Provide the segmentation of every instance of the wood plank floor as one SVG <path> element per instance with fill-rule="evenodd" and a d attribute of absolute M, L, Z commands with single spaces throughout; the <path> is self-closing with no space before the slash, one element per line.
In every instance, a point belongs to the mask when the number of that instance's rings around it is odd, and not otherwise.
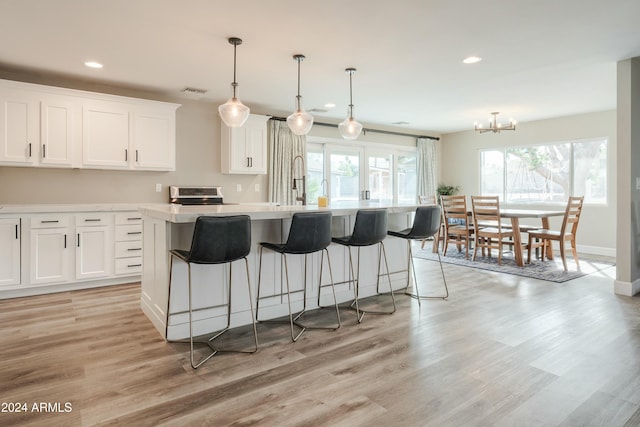
<path fill-rule="evenodd" d="M 194 371 L 188 363 L 188 344 L 165 343 L 139 308 L 140 287 L 136 284 L 0 301 L 0 400 L 5 411 L 16 410 L 8 404 L 27 402 L 27 413 L 0 412 L 0 425 L 70 426 L 111 425 L 135 426 L 238 425 L 281 426 L 298 425 L 365 426 L 611 426 L 640 425 L 640 299 L 613 295 L 613 269 L 561 284 L 551 283 L 445 264 L 451 295 L 448 300 L 423 301 L 422 307 L 406 296 L 398 296 L 398 311 L 390 316 L 366 315 L 363 324 L 355 325 L 355 313 L 345 308 L 342 312 L 343 327 L 336 331 L 309 331 L 296 343 L 290 343 L 286 327 L 262 324 L 258 328 L 261 345 L 257 354 L 224 353 Z M 440 274 L 437 262 L 416 260 L 420 281 L 426 288 L 439 286 Z M 250 344 L 248 328 L 237 328 L 226 341 L 226 345 L 242 349 Z M 48 411 L 34 411 L 42 401 Z"/>

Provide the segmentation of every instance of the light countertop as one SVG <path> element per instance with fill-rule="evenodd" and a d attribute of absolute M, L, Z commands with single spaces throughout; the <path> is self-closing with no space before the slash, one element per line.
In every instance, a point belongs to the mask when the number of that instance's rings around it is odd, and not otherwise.
<path fill-rule="evenodd" d="M 129 203 L 96 203 L 92 204 L 14 204 L 0 205 L 0 214 L 31 214 L 54 213 L 79 212 L 97 212 L 136 211 L 140 208 L 141 204 Z"/>
<path fill-rule="evenodd" d="M 139 210 L 143 215 L 173 223 L 186 223 L 195 222 L 198 216 L 204 215 L 209 216 L 248 215 L 254 220 L 264 220 L 290 218 L 294 213 L 303 212 L 331 211 L 334 216 L 343 216 L 354 215 L 360 209 L 387 208 L 389 213 L 403 213 L 415 211 L 417 204 L 405 204 L 382 202 L 359 201 L 361 202 L 346 202 L 334 204 L 324 208 L 320 208 L 315 205 L 292 205 L 284 206 L 269 204 L 257 203 L 199 206 L 187 206 L 167 204 L 141 205 Z"/>

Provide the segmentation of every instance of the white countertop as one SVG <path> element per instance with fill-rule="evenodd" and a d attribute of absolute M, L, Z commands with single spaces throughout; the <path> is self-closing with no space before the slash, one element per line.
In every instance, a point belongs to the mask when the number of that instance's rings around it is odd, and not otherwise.
<path fill-rule="evenodd" d="M 52 213 L 79 212 L 94 212 L 127 211 L 136 211 L 140 208 L 141 204 L 129 203 L 95 203 L 93 204 L 14 204 L 0 205 L 0 214 L 29 214 Z"/>
<path fill-rule="evenodd" d="M 315 205 L 295 205 L 283 206 L 261 203 L 200 206 L 187 206 L 167 204 L 160 204 L 140 206 L 140 212 L 144 215 L 174 223 L 186 223 L 195 222 L 198 216 L 204 216 L 249 215 L 252 220 L 264 220 L 290 218 L 295 212 L 306 212 L 331 211 L 334 216 L 340 216 L 355 215 L 358 209 L 387 208 L 389 213 L 403 213 L 415 211 L 417 204 L 384 203 L 363 201 L 359 202 L 350 202 L 331 205 L 325 208 L 319 208 Z"/>

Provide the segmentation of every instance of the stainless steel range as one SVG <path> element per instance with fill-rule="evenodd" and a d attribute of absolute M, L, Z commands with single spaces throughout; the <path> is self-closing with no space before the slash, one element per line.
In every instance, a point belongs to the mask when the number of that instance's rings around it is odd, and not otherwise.
<path fill-rule="evenodd" d="M 222 187 L 208 186 L 170 186 L 170 203 L 185 205 L 219 205 L 224 204 L 223 201 Z"/>

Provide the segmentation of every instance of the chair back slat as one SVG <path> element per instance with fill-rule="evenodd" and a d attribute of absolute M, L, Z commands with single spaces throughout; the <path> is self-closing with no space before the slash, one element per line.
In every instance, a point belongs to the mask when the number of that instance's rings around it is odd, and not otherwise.
<path fill-rule="evenodd" d="M 467 211 L 466 198 L 464 195 L 456 196 L 451 196 L 441 195 L 441 204 L 443 209 L 444 215 L 446 219 L 453 218 L 463 219 L 466 220 L 467 218 Z"/>
<path fill-rule="evenodd" d="M 582 197 L 570 196 L 568 200 L 563 221 L 561 228 L 561 235 L 564 235 L 566 233 L 576 234 L 581 214 L 584 199 L 583 195 Z"/>
<path fill-rule="evenodd" d="M 501 231 L 500 213 L 499 200 L 498 196 L 471 196 L 473 216 L 476 228 L 480 226 L 480 225 L 494 227 Z"/>

